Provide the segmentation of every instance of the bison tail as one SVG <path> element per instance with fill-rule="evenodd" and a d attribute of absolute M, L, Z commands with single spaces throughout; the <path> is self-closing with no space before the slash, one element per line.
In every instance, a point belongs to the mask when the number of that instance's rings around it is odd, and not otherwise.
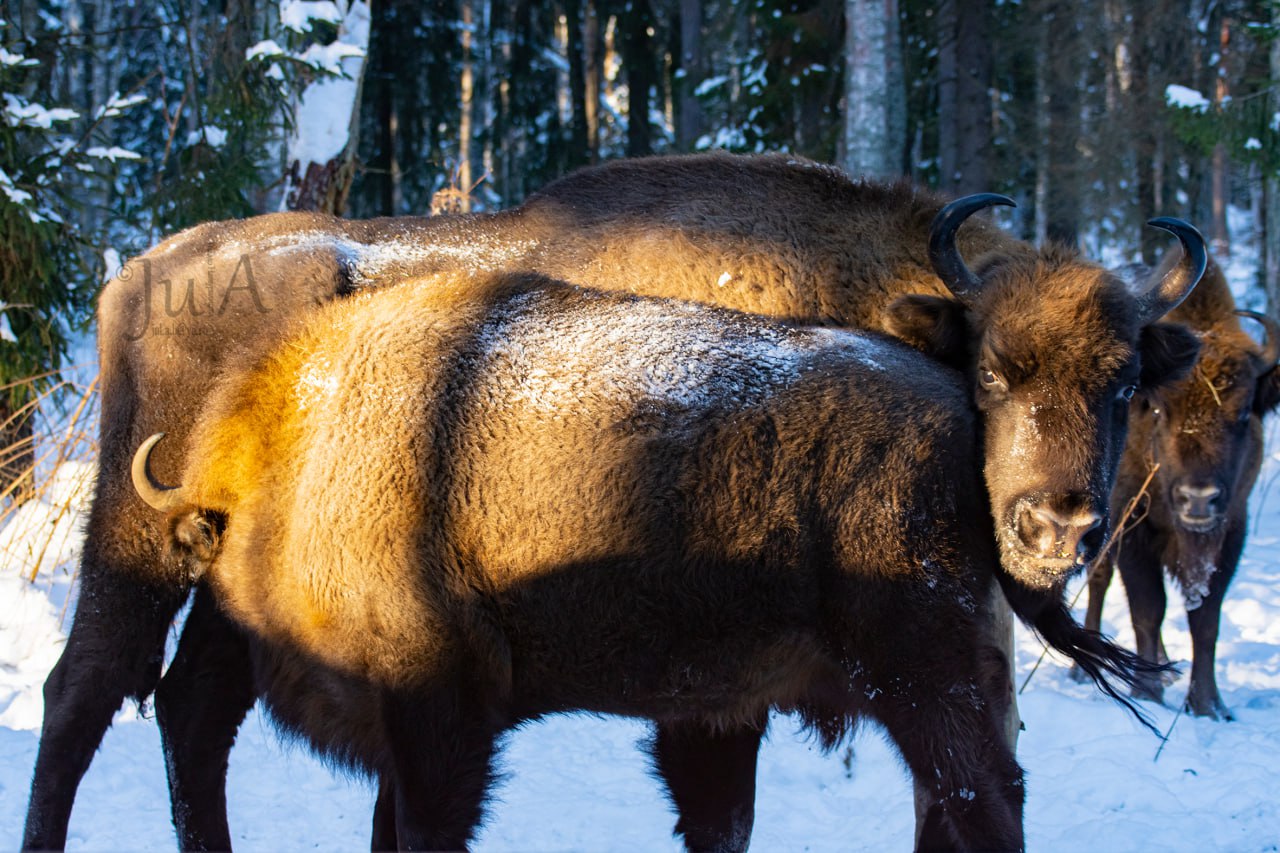
<path fill-rule="evenodd" d="M 1129 710 L 1139 722 L 1159 737 L 1160 733 L 1151 720 L 1128 696 L 1122 694 L 1113 683 L 1112 678 L 1131 689 L 1176 669 L 1172 664 L 1159 664 L 1148 661 L 1131 652 L 1116 645 L 1101 634 L 1083 627 L 1072 616 L 1063 602 L 1040 611 L 1029 626 L 1051 647 L 1069 657 L 1082 671 L 1088 675 L 1099 689 Z"/>

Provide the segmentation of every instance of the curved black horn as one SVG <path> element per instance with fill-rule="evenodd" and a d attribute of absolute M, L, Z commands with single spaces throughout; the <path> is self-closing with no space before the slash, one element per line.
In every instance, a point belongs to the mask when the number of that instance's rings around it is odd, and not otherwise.
<path fill-rule="evenodd" d="M 1263 352 L 1262 357 L 1265 364 L 1269 367 L 1280 361 L 1280 324 L 1270 317 L 1262 313 L 1248 310 L 1235 310 L 1236 315 L 1253 319 L 1261 324 L 1265 331 L 1265 339 L 1263 343 Z"/>
<path fill-rule="evenodd" d="M 968 269 L 956 246 L 956 233 L 965 220 L 980 210 L 996 205 L 1017 206 L 1013 200 L 1003 195 L 991 193 L 981 193 L 965 196 L 955 200 L 944 206 L 934 218 L 930 226 L 928 253 L 935 272 L 956 298 L 963 302 L 977 293 L 983 282 Z"/>
<path fill-rule="evenodd" d="M 165 437 L 165 433 L 157 433 L 145 440 L 134 455 L 131 468 L 131 475 L 133 486 L 143 501 L 154 510 L 167 513 L 187 503 L 181 487 L 165 487 L 155 482 L 150 475 L 149 466 L 150 453 L 156 444 Z"/>
<path fill-rule="evenodd" d="M 1154 322 L 1180 304 L 1197 284 L 1207 268 L 1208 256 L 1204 238 L 1197 229 L 1185 221 L 1170 217 L 1160 217 L 1148 221 L 1147 225 L 1168 231 L 1178 238 L 1183 250 L 1182 261 L 1151 286 L 1139 298 L 1140 319 L 1143 325 Z"/>

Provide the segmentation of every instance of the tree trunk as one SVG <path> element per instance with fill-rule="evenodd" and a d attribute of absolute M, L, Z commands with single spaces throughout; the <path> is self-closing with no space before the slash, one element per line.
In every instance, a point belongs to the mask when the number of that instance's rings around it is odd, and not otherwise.
<path fill-rule="evenodd" d="M 1229 202 L 1229 159 L 1225 143 L 1220 141 L 1215 145 L 1212 158 L 1211 187 L 1211 208 L 1212 212 L 1210 242 L 1212 252 L 1221 262 L 1225 262 L 1230 252 L 1230 241 L 1227 225 L 1227 206 Z M 1220 25 L 1218 36 L 1218 46 L 1213 101 L 1215 109 L 1221 112 L 1230 95 L 1228 84 L 1228 61 L 1230 46 L 1231 19 L 1224 13 Z"/>
<path fill-rule="evenodd" d="M 288 164 L 285 191 L 285 207 L 290 210 L 307 210 L 338 214 L 343 211 L 355 172 L 355 157 L 359 123 L 360 92 L 369 44 L 370 0 L 347 0 L 338 4 L 343 16 L 338 32 L 338 41 L 361 49 L 365 53 L 342 60 L 342 67 L 348 78 L 339 79 L 327 78 L 313 82 L 302 93 L 295 116 L 296 127 L 288 145 Z M 331 127 L 334 115 L 347 122 L 345 135 Z"/>
<path fill-rule="evenodd" d="M 1272 318 L 1280 320 L 1280 175 L 1273 173 L 1267 176 L 1264 186 L 1265 204 L 1263 252 L 1264 282 L 1267 299 L 1267 312 Z M 1269 56 L 1270 74 L 1272 89 L 1269 97 L 1272 114 L 1280 111 L 1280 61 L 1280 39 L 1271 41 Z M 1280 27 L 1280 5 L 1272 8 L 1271 19 L 1273 27 Z"/>
<path fill-rule="evenodd" d="M 651 93 L 657 78 L 650 33 L 655 23 L 649 0 L 627 0 L 618 16 L 622 59 L 628 85 L 627 136 L 626 154 L 630 157 L 644 156 L 653 153 L 649 118 Z"/>
<path fill-rule="evenodd" d="M 1080 38 L 1075 5 L 1064 0 L 1045 0 L 1039 5 L 1042 53 L 1046 60 L 1040 69 L 1040 86 L 1037 94 L 1041 134 L 1037 173 L 1037 236 L 1074 246 L 1078 245 L 1081 212 L 1079 152 L 1075 146 L 1080 133 L 1080 115 L 1081 109 L 1079 64 L 1081 59 Z"/>
<path fill-rule="evenodd" d="M 474 27 L 472 0 L 462 0 L 460 12 L 462 60 L 459 95 L 459 146 L 456 188 L 456 195 L 450 211 L 466 213 L 471 211 L 471 190 L 473 186 L 472 162 L 473 108 L 474 75 L 472 54 Z"/>
<path fill-rule="evenodd" d="M 603 65 L 604 47 L 598 0 L 586 0 L 586 7 L 584 19 L 584 102 L 587 133 L 587 145 L 590 162 L 598 162 L 601 136 L 599 115 L 601 94 L 603 88 Z"/>
<path fill-rule="evenodd" d="M 891 177 L 901 174 L 905 145 L 905 123 L 892 114 L 905 105 L 905 93 L 902 89 L 901 54 L 898 32 L 898 0 L 847 0 L 845 20 L 846 70 L 843 131 L 840 149 L 841 164 L 850 174 L 874 177 Z"/>
<path fill-rule="evenodd" d="M 1144 220 L 1157 216 L 1160 206 L 1162 168 L 1158 158 L 1159 142 L 1156 133 L 1155 115 L 1162 107 L 1163 94 L 1153 90 L 1151 83 L 1154 75 L 1153 60 L 1155 51 L 1149 16 L 1135 14 L 1133 21 L 1129 102 L 1133 119 L 1130 123 L 1136 159 L 1136 185 L 1138 213 Z M 1150 228 L 1140 228 L 1142 262 L 1150 266 L 1155 266 L 1167 244 L 1162 233 Z"/>
<path fill-rule="evenodd" d="M 680 0 L 680 69 L 682 73 L 678 93 L 677 145 L 682 151 L 692 151 L 702 134 L 704 117 L 701 103 L 694 94 L 705 76 L 702 52 L 703 0 Z"/>
<path fill-rule="evenodd" d="M 567 26 L 567 51 L 571 108 L 570 143 L 568 154 L 568 167 L 575 168 L 590 161 L 589 126 L 587 107 L 587 92 L 588 88 L 585 52 L 585 23 L 583 11 L 583 0 L 564 0 L 564 10 Z"/>

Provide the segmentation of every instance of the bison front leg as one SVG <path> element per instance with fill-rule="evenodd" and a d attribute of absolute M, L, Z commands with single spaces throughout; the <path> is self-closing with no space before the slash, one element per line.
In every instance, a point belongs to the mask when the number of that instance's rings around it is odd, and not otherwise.
<path fill-rule="evenodd" d="M 1018 850 L 1023 848 L 1022 820 L 1024 796 L 1022 772 L 1007 744 L 1004 730 L 1005 714 L 1002 697 L 993 694 L 982 666 L 969 670 L 955 662 L 930 667 L 929 675 L 917 671 L 914 681 L 876 699 L 866 708 L 884 725 L 913 774 L 917 792 L 917 850 Z M 921 792 L 928 792 L 922 803 Z"/>
<path fill-rule="evenodd" d="M 1088 595 L 1084 627 L 1090 631 L 1101 632 L 1101 620 L 1106 594 L 1114 576 L 1115 565 L 1109 554 L 1105 553 L 1089 567 L 1087 579 Z M 1073 664 L 1069 672 L 1070 678 L 1079 683 L 1091 683 L 1092 679 L 1077 664 Z"/>
<path fill-rule="evenodd" d="M 665 783 L 678 814 L 675 832 L 683 837 L 688 850 L 727 853 L 747 850 L 753 826 L 757 753 L 768 721 L 763 718 L 755 723 L 726 731 L 715 731 L 697 722 L 658 723 L 651 747 L 656 769 Z"/>
<path fill-rule="evenodd" d="M 1216 644 L 1220 628 L 1221 610 L 1224 598 L 1234 574 L 1243 544 L 1243 529 L 1233 529 L 1228 531 L 1217 570 L 1210 576 L 1208 593 L 1197 608 L 1187 610 L 1188 624 L 1192 641 L 1192 668 L 1185 706 L 1192 714 L 1219 720 L 1234 720 L 1233 716 L 1221 698 L 1216 682 Z"/>
<path fill-rule="evenodd" d="M 384 721 L 394 774 L 394 813 L 398 850 L 461 850 L 467 847 L 481 821 L 485 797 L 493 779 L 491 765 L 498 730 L 483 705 L 453 688 L 425 694 L 388 690 L 384 695 Z"/>
<path fill-rule="evenodd" d="M 397 849 L 398 844 L 397 840 L 394 783 L 386 778 L 380 778 L 374 809 L 370 846 L 373 853 Z"/>
<path fill-rule="evenodd" d="M 1117 562 L 1129 601 L 1131 617 L 1136 639 L 1136 651 L 1144 660 L 1159 664 L 1164 653 L 1160 630 L 1166 612 L 1167 602 L 1163 573 L 1159 558 L 1148 537 L 1143 534 L 1144 528 L 1139 526 L 1129 532 L 1117 558 Z M 1140 683 L 1131 690 L 1135 698 L 1159 702 L 1163 702 L 1163 681 L 1159 675 L 1142 674 Z"/>
<path fill-rule="evenodd" d="M 228 850 L 231 846 L 226 810 L 225 783 L 228 759 L 240 724 L 256 698 L 247 643 L 240 631 L 222 615 L 210 591 L 202 585 L 197 592 L 173 662 L 156 690 L 156 711 L 162 738 L 170 788 L 172 816 L 181 850 Z"/>
<path fill-rule="evenodd" d="M 167 629 L 188 590 L 142 580 L 149 566 L 125 567 L 102 558 L 103 543 L 91 528 L 81 566 L 81 591 L 67 645 L 44 685 L 44 718 L 23 837 L 24 849 L 61 849 L 65 844 L 68 823 L 77 788 L 116 711 L 129 695 L 140 701 L 151 693 L 159 676 Z"/>

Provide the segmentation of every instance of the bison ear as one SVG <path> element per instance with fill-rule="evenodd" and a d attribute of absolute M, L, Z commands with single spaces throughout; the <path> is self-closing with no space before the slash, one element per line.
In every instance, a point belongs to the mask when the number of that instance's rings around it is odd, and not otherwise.
<path fill-rule="evenodd" d="M 1280 403 L 1280 366 L 1275 366 L 1258 378 L 1254 399 L 1254 412 L 1260 416 L 1266 415 L 1275 409 Z"/>
<path fill-rule="evenodd" d="M 885 321 L 885 328 L 888 333 L 939 361 L 962 370 L 967 362 L 967 327 L 962 304 L 954 299 L 916 294 L 898 297 L 889 305 Z"/>
<path fill-rule="evenodd" d="M 174 549 L 180 554 L 192 556 L 199 564 L 206 565 L 211 563 L 216 553 L 224 523 L 219 515 L 192 508 L 175 512 L 170 518 L 171 534 Z"/>
<path fill-rule="evenodd" d="M 1142 330 L 1140 343 L 1141 373 L 1140 382 L 1143 389 L 1148 390 L 1182 379 L 1190 373 L 1196 362 L 1200 351 L 1200 341 L 1193 332 L 1181 325 L 1169 323 L 1152 323 Z"/>

